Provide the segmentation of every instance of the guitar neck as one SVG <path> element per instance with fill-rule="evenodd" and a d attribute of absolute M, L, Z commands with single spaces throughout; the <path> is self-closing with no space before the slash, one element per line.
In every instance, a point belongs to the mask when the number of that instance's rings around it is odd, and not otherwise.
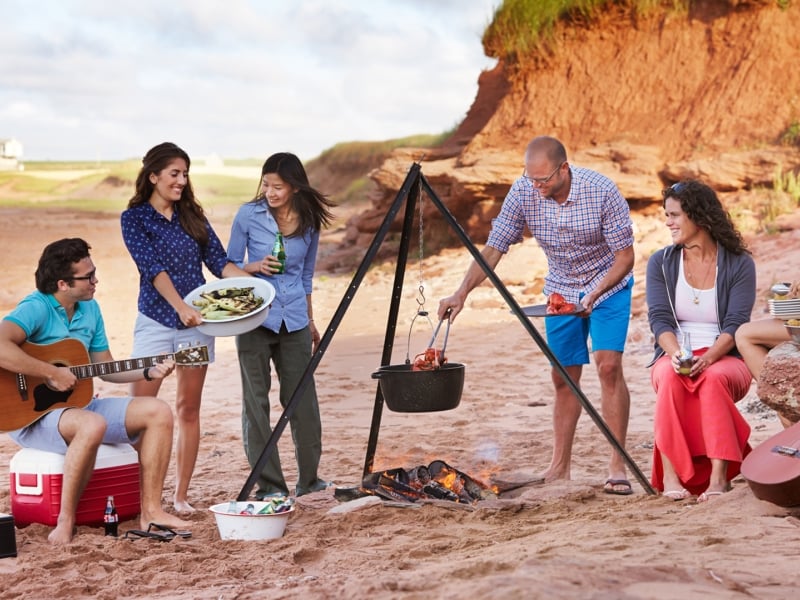
<path fill-rule="evenodd" d="M 109 374 L 126 372 L 153 366 L 167 359 L 174 359 L 175 354 L 164 354 L 155 356 L 134 358 L 122 360 L 71 366 L 70 370 L 77 378 L 82 379 L 92 378 Z"/>

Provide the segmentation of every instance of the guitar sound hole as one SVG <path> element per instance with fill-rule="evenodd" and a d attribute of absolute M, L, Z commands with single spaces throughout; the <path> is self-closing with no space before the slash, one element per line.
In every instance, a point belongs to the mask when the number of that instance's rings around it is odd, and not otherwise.
<path fill-rule="evenodd" d="M 66 403 L 71 395 L 73 390 L 63 391 L 53 390 L 45 384 L 40 384 L 34 388 L 34 411 L 39 412 L 46 411 L 54 405 L 58 403 Z M 57 366 L 64 366 L 66 365 L 53 363 Z"/>

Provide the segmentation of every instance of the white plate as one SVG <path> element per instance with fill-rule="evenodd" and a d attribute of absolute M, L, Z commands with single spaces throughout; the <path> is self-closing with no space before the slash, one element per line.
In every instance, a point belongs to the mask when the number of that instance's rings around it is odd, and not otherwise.
<path fill-rule="evenodd" d="M 768 299 L 768 303 L 770 307 L 781 308 L 787 308 L 800 309 L 800 299 L 786 299 L 784 300 Z"/>
<path fill-rule="evenodd" d="M 197 328 L 200 332 L 216 337 L 240 335 L 252 330 L 261 325 L 267 316 L 270 304 L 275 299 L 275 289 L 269 282 L 257 277 L 233 277 L 213 281 L 202 285 L 185 296 L 184 301 L 191 306 L 193 301 L 199 298 L 201 294 L 220 289 L 234 287 L 253 287 L 253 293 L 264 299 L 262 305 L 253 312 L 221 320 L 205 320 Z"/>

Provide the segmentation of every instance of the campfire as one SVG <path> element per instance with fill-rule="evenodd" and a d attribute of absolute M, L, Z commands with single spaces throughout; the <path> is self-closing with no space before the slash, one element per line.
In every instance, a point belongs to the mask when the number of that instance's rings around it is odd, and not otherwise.
<path fill-rule="evenodd" d="M 427 466 L 422 465 L 411 469 L 395 468 L 369 474 L 362 481 L 361 490 L 367 494 L 371 494 L 387 500 L 408 503 L 413 503 L 423 500 L 444 500 L 461 503 L 473 504 L 481 500 L 497 498 L 498 494 L 497 488 L 485 484 L 448 465 L 440 460 L 435 460 Z"/>

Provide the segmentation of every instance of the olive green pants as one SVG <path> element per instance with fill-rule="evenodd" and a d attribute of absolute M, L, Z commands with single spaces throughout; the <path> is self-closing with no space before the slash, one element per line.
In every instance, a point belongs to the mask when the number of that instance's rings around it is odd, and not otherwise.
<path fill-rule="evenodd" d="M 289 333 L 283 325 L 279 334 L 262 327 L 236 337 L 243 393 L 242 416 L 243 445 L 251 468 L 255 467 L 271 435 L 270 413 L 271 365 L 274 365 L 279 384 L 279 398 L 281 406 L 286 409 L 311 358 L 311 338 L 309 328 Z M 313 376 L 305 389 L 290 419 L 290 424 L 298 470 L 298 477 L 295 493 L 299 495 L 312 491 L 318 483 L 318 467 L 322 451 L 320 414 Z M 272 452 L 257 480 L 256 498 L 271 494 L 289 494 L 282 470 L 277 445 Z"/>

